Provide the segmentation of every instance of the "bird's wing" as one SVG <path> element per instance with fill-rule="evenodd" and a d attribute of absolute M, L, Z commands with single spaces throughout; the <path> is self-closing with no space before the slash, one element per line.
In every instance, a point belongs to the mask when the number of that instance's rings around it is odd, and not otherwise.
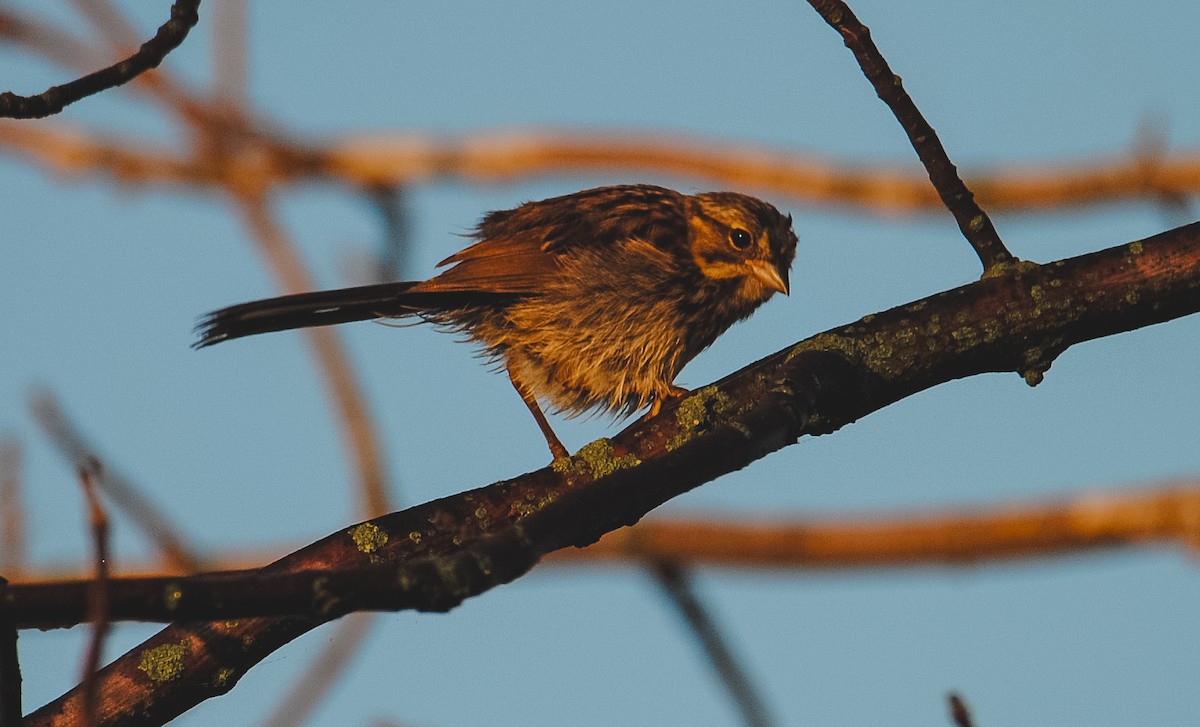
<path fill-rule="evenodd" d="M 438 266 L 452 265 L 447 271 L 415 287 L 422 292 L 465 291 L 499 293 L 535 293 L 544 289 L 545 281 L 557 273 L 559 256 L 585 246 L 594 249 L 608 248 L 629 240 L 637 240 L 666 251 L 688 237 L 686 197 L 676 191 L 650 185 L 626 185 L 592 189 L 564 196 L 524 204 L 514 209 L 488 213 L 478 227 L 474 236 L 481 241 L 441 261 Z"/>

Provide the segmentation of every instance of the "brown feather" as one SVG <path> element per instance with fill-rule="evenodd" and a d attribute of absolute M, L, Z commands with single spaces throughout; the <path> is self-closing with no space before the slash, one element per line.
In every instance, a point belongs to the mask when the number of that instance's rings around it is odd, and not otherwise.
<path fill-rule="evenodd" d="M 621 416 L 679 393 L 674 381 L 681 368 L 735 322 L 745 318 L 776 292 L 786 292 L 796 243 L 790 220 L 768 203 L 741 194 L 724 192 L 687 195 L 652 185 L 624 185 L 586 190 L 487 214 L 474 231 L 475 243 L 438 263 L 447 269 L 424 282 L 394 283 L 301 294 L 241 304 L 214 312 L 200 322 L 198 347 L 265 332 L 370 319 L 413 316 L 461 331 L 484 347 L 485 355 L 506 367 L 515 388 L 532 411 L 555 457 L 567 454 L 540 412 L 539 400 L 570 416 L 598 409 Z"/>

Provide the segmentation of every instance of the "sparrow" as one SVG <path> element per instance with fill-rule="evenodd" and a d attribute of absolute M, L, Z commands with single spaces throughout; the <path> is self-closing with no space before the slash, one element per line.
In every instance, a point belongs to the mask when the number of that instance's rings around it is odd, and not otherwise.
<path fill-rule="evenodd" d="M 572 416 L 599 410 L 621 418 L 649 406 L 648 418 L 657 414 L 665 401 L 688 393 L 673 383 L 680 370 L 734 323 L 745 318 L 776 293 L 789 294 L 789 272 L 798 242 L 790 218 L 765 201 L 736 192 L 711 192 L 689 195 L 650 184 L 599 187 L 487 213 L 471 235 L 476 242 L 437 264 L 446 270 L 424 281 L 386 283 L 283 296 L 234 305 L 208 314 L 199 322 L 196 348 L 267 332 L 375 319 L 417 318 L 463 334 L 481 345 L 485 357 L 504 370 L 536 421 L 555 459 L 570 455 L 550 427 L 539 401 L 552 411 Z"/>

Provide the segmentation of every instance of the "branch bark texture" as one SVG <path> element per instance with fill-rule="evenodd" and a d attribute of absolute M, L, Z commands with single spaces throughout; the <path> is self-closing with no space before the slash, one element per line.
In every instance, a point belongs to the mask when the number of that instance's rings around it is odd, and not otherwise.
<path fill-rule="evenodd" d="M 143 44 L 135 54 L 115 64 L 59 86 L 55 86 L 36 96 L 26 97 L 7 91 L 0 94 L 0 116 L 23 119 L 41 118 L 58 113 L 68 105 L 88 96 L 119 86 L 158 66 L 169 53 L 180 45 L 199 20 L 198 9 L 201 0 L 176 0 L 171 9 L 171 18 L 159 28 L 155 36 Z"/>

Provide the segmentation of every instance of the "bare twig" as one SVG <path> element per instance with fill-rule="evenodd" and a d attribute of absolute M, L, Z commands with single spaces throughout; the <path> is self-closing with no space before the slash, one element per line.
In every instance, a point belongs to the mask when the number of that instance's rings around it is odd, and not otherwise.
<path fill-rule="evenodd" d="M 22 682 L 17 645 L 18 633 L 7 592 L 8 580 L 0 576 L 0 727 L 21 727 L 23 717 L 22 698 Z"/>
<path fill-rule="evenodd" d="M 92 634 L 82 667 L 82 723 L 87 727 L 98 724 L 98 701 L 99 691 L 97 674 L 110 624 L 108 534 L 108 522 L 106 513 L 95 491 L 95 482 L 101 470 L 100 462 L 94 461 L 79 469 L 79 480 L 86 499 L 94 549 L 94 576 L 87 589 L 87 607 L 88 619 L 92 626 Z"/>
<path fill-rule="evenodd" d="M 130 52 L 140 39 L 136 29 L 121 10 L 109 0 L 70 0 L 75 9 L 87 19 L 113 51 L 122 54 Z"/>
<path fill-rule="evenodd" d="M 245 103 L 247 84 L 246 0 L 216 0 L 213 10 L 213 62 L 214 94 L 222 103 L 241 106 Z"/>
<path fill-rule="evenodd" d="M 0 526 L 3 546 L 0 552 L 0 573 L 11 579 L 20 580 L 25 572 L 26 566 L 25 510 L 23 505 L 21 465 L 21 448 L 18 440 L 0 437 Z"/>
<path fill-rule="evenodd" d="M 24 48 L 62 66 L 78 70 L 90 68 L 108 61 L 106 54 L 90 43 L 64 30 L 22 13 L 11 7 L 2 7 L 0 11 L 0 37 L 16 46 Z"/>
<path fill-rule="evenodd" d="M 894 74 L 871 38 L 869 29 L 860 22 L 847 5 L 839 0 L 808 0 L 824 20 L 841 34 L 846 45 L 853 53 L 868 80 L 872 83 L 878 95 L 892 111 L 900 123 L 929 174 L 929 178 L 947 208 L 955 218 L 961 231 L 979 256 L 986 274 L 998 265 L 1012 261 L 1013 257 L 1005 247 L 988 216 L 976 203 L 973 195 L 963 182 L 932 127 L 926 120 L 903 87 L 900 77 Z"/>
<path fill-rule="evenodd" d="M 405 273 L 405 262 L 411 249 L 409 196 L 407 186 L 398 184 L 381 186 L 371 190 L 371 197 L 380 211 L 383 222 L 383 231 L 381 248 L 375 267 L 373 283 L 402 279 Z"/>
<path fill-rule="evenodd" d="M 965 702 L 959 694 L 955 693 L 948 694 L 948 702 L 951 718 L 956 727 L 976 727 L 972 716 Z"/>
<path fill-rule="evenodd" d="M 142 45 L 136 53 L 123 61 L 65 84 L 53 87 L 36 96 L 26 97 L 10 92 L 0 93 L 0 116 L 25 119 L 40 118 L 58 113 L 68 105 L 83 98 L 120 85 L 159 65 L 169 52 L 180 45 L 199 19 L 198 12 L 199 0 L 176 0 L 171 9 L 171 19 L 161 26 L 154 37 Z"/>
<path fill-rule="evenodd" d="M 346 355 L 335 332 L 330 328 L 312 328 L 304 330 L 316 358 L 334 408 L 341 420 L 340 432 L 351 462 L 356 471 L 361 503 L 359 510 L 370 516 L 389 511 L 387 480 L 384 461 L 365 401 Z M 292 293 L 315 289 L 289 238 L 271 212 L 266 198 L 254 190 L 245 190 L 237 198 L 238 208 L 258 247 L 284 292 Z"/>
<path fill-rule="evenodd" d="M 768 727 L 773 724 L 762 698 L 752 681 L 742 668 L 722 634 L 714 619 L 698 596 L 687 573 L 676 563 L 665 561 L 655 561 L 648 564 L 667 597 L 677 609 L 692 633 L 698 640 L 715 672 L 739 710 L 744 724 L 750 727 Z"/>
<path fill-rule="evenodd" d="M 105 492 L 156 546 L 165 560 L 173 567 L 188 573 L 200 571 L 200 562 L 193 547 L 186 543 L 178 530 L 163 513 L 126 478 L 107 467 L 93 473 L 96 486 Z M 48 437 L 66 459 L 77 469 L 84 470 L 100 459 L 96 451 L 69 420 L 54 396 L 46 389 L 34 393 L 31 399 L 31 410 Z"/>
<path fill-rule="evenodd" d="M 271 716 L 263 723 L 262 727 L 296 727 L 304 723 L 332 687 L 335 678 L 340 675 L 366 639 L 376 619 L 375 614 L 365 613 L 351 614 L 337 622 L 329 644 L 314 657 L 312 666 L 290 687 Z"/>

